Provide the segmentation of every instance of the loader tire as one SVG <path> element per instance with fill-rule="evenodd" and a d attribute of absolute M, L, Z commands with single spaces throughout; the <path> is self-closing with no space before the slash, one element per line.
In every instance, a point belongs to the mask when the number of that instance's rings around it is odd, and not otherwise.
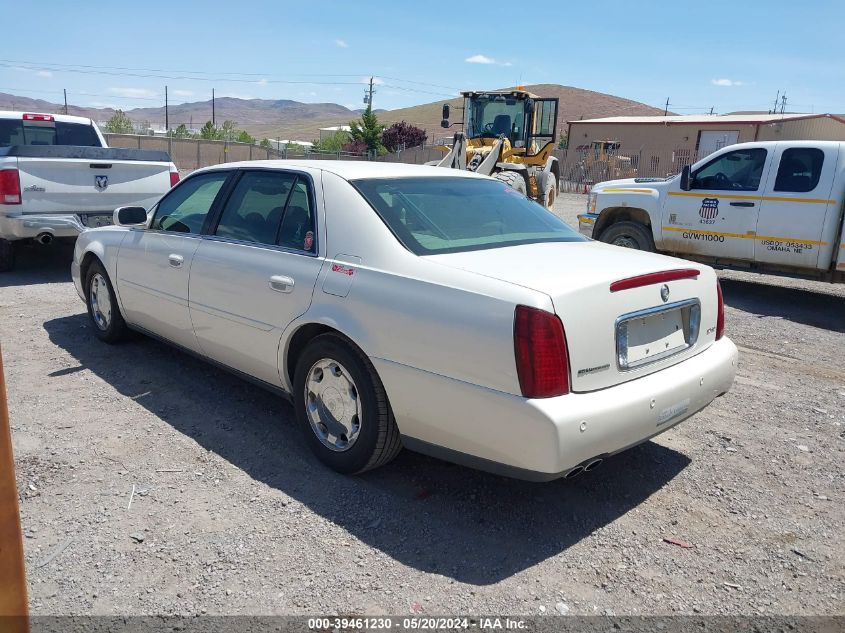
<path fill-rule="evenodd" d="M 513 171 L 500 171 L 493 174 L 493 177 L 503 182 L 521 194 L 527 196 L 527 186 L 524 178 L 520 173 Z"/>
<path fill-rule="evenodd" d="M 549 173 L 545 182 L 543 195 L 539 202 L 548 209 L 553 209 L 558 190 L 557 179 L 553 173 Z"/>

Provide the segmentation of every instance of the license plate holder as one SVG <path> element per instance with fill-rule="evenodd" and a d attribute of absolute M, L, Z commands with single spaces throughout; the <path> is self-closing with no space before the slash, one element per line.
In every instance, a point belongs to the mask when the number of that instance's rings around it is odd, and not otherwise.
<path fill-rule="evenodd" d="M 113 225 L 113 213 L 88 213 L 79 215 L 81 223 L 88 228 L 96 228 Z"/>
<path fill-rule="evenodd" d="M 662 306 L 654 307 L 620 316 L 616 323 L 617 365 L 621 371 L 632 370 L 675 355 L 693 346 L 697 341 L 700 319 L 700 303 L 696 298 Z"/>

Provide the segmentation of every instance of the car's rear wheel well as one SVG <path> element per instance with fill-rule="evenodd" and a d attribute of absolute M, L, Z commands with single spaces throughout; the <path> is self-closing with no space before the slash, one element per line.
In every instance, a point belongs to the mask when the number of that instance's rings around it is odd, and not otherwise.
<path fill-rule="evenodd" d="M 80 265 L 80 278 L 81 282 L 84 286 L 87 274 L 89 269 L 91 265 L 94 261 L 98 261 L 102 264 L 98 256 L 92 252 L 89 252 L 85 254 Z"/>
<path fill-rule="evenodd" d="M 301 354 L 310 341 L 316 337 L 328 333 L 332 333 L 344 338 L 349 345 L 354 346 L 353 342 L 341 332 L 327 325 L 318 323 L 310 323 L 302 326 L 295 331 L 291 337 L 287 352 L 286 361 L 286 374 L 292 386 L 294 380 L 297 362 Z"/>
<path fill-rule="evenodd" d="M 629 207 L 611 207 L 602 210 L 594 228 L 593 237 L 599 239 L 603 231 L 615 223 L 621 221 L 630 221 L 639 223 L 647 227 L 651 230 L 651 221 L 648 212 L 641 208 Z"/>

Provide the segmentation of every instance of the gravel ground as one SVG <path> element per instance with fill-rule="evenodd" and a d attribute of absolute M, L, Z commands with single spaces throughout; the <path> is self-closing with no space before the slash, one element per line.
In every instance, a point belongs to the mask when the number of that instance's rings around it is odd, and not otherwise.
<path fill-rule="evenodd" d="M 742 349 L 734 390 L 702 412 L 658 438 L 611 459 L 595 472 L 570 482 L 528 483 L 496 477 L 407 452 L 387 467 L 360 477 L 342 477 L 324 469 L 311 457 L 294 427 L 292 408 L 282 399 L 143 336 L 115 348 L 96 342 L 68 276 L 70 250 L 58 248 L 23 253 L 17 270 L 0 279 L 0 329 L 7 374 L 32 614 L 298 614 L 320 612 L 370 614 L 674 614 L 842 614 L 845 578 L 843 449 L 845 445 L 845 287 L 735 273 L 722 274 L 729 335 Z M 584 204 L 584 196 L 564 195 L 556 205 L 569 222 Z"/>

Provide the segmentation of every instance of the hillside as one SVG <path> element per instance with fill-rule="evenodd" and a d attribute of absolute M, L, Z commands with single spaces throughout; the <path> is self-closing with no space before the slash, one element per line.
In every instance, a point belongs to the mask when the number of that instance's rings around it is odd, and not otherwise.
<path fill-rule="evenodd" d="M 216 99 L 215 108 L 218 125 L 227 119 L 235 120 L 239 126 L 258 138 L 280 138 L 311 141 L 319 136 L 319 128 L 343 124 L 359 118 L 361 113 L 333 103 L 305 103 L 289 100 L 242 99 L 222 97 Z M 634 101 L 615 96 L 573 87 L 551 84 L 525 85 L 528 91 L 543 97 L 557 97 L 560 101 L 558 121 L 559 129 L 565 129 L 566 121 L 607 116 L 663 114 L 662 110 Z M 457 98 L 388 111 L 377 111 L 380 122 L 387 124 L 404 120 L 426 130 L 430 138 L 452 133 L 440 129 L 442 105 L 447 102 L 454 108 L 462 106 L 462 99 Z M 212 104 L 208 101 L 169 105 L 169 120 L 172 128 L 184 123 L 189 127 L 200 128 L 205 121 L 211 120 Z M 41 100 L 0 93 L 0 110 L 20 110 L 44 112 L 59 112 L 63 106 Z M 126 112 L 132 120 L 138 123 L 147 121 L 156 127 L 164 127 L 164 107 L 131 109 Z M 86 108 L 69 105 L 69 113 L 104 121 L 113 116 L 113 109 Z M 453 110 L 452 122 L 460 119 L 461 111 Z"/>

